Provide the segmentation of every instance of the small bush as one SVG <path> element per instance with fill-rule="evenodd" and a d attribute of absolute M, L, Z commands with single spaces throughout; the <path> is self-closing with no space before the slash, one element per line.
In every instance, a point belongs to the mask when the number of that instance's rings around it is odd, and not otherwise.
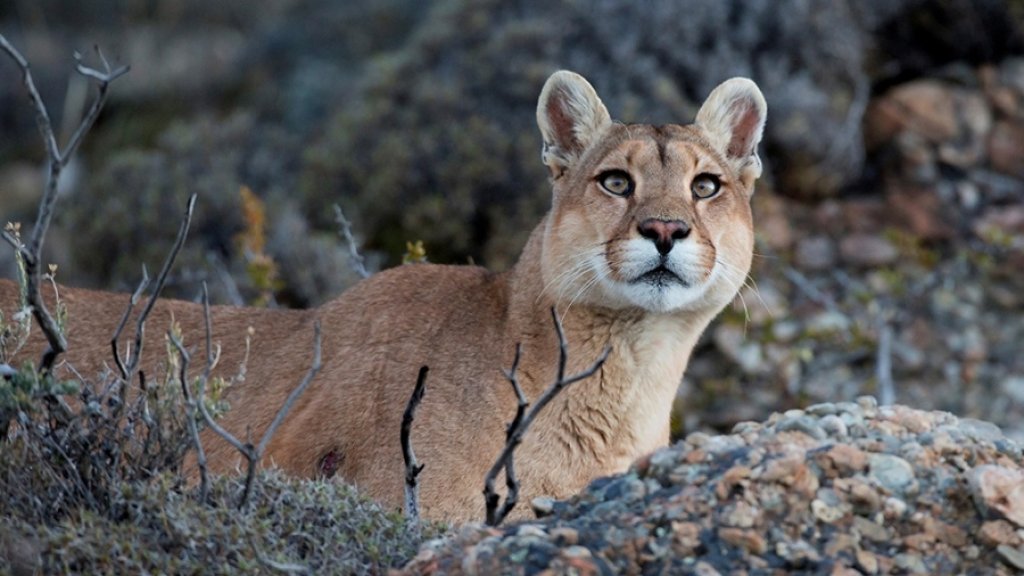
<path fill-rule="evenodd" d="M 0 513 L 0 572 L 85 573 L 262 573 L 279 570 L 329 574 L 380 573 L 409 559 L 424 538 L 439 535 L 441 526 L 410 527 L 399 512 L 388 512 L 340 482 L 290 479 L 270 470 L 259 473 L 247 501 L 240 503 L 245 481 L 237 477 L 213 478 L 206 495 L 183 474 L 186 453 L 194 449 L 180 374 L 181 359 L 169 345 L 164 377 L 144 379 L 128 387 L 118 373 L 101 375 L 95 382 L 65 382 L 37 372 L 30 364 L 0 380 Z M 211 380 L 205 400 L 215 414 L 227 408 L 220 397 L 225 382 Z M 198 390 L 198 381 L 189 381 L 192 395 Z"/>
<path fill-rule="evenodd" d="M 9 570 L 15 562 L 26 563 L 34 552 L 43 573 L 100 573 L 235 574 L 276 572 L 283 566 L 291 566 L 293 572 L 324 574 L 378 574 L 402 564 L 415 554 L 422 537 L 405 523 L 400 513 L 386 512 L 348 486 L 339 483 L 291 479 L 272 472 L 261 473 L 250 505 L 240 511 L 234 506 L 243 487 L 239 478 L 219 478 L 212 483 L 208 503 L 197 502 L 194 491 L 183 489 L 174 475 L 160 474 L 149 481 L 124 484 L 112 497 L 117 513 L 103 515 L 82 507 L 53 522 L 28 522 L 15 515 L 0 515 L 0 533 L 10 549 L 17 545 L 32 552 L 20 558 L 7 558 Z M 439 527 L 426 525 L 423 537 L 439 536 Z M 10 465 L 4 463 L 4 476 L 8 476 Z M 0 557 L 0 572 L 5 567 Z"/>

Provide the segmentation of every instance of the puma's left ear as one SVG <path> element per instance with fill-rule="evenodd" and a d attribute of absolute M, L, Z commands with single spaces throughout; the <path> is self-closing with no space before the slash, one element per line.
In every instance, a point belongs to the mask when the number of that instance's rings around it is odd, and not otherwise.
<path fill-rule="evenodd" d="M 736 161 L 745 184 L 750 185 L 761 175 L 761 162 L 757 155 L 757 146 L 762 137 L 766 116 L 766 102 L 760 90 L 754 82 L 746 78 L 733 78 L 724 82 L 714 89 L 702 106 L 696 117 L 696 124 L 704 129 L 715 145 L 731 160 Z"/>

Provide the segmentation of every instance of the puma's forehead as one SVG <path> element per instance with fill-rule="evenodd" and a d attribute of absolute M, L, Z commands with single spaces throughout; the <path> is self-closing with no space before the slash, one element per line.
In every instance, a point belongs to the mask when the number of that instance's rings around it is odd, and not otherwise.
<path fill-rule="evenodd" d="M 615 124 L 610 127 L 605 135 L 583 158 L 583 164 L 602 169 L 606 163 L 621 164 L 625 167 L 659 165 L 664 168 L 672 168 L 687 171 L 693 170 L 726 172 L 731 170 L 731 165 L 711 144 L 699 128 L 693 125 L 669 125 Z"/>

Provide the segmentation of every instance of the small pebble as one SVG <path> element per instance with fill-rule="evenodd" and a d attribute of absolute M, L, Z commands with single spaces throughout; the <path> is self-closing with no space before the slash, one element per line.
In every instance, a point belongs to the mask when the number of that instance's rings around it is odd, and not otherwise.
<path fill-rule="evenodd" d="M 915 479 L 913 467 L 907 461 L 902 458 L 888 454 L 871 454 L 869 458 L 869 476 L 890 492 L 899 493 L 909 486 Z"/>
<path fill-rule="evenodd" d="M 829 436 L 842 440 L 848 438 L 848 429 L 846 424 L 840 417 L 833 414 L 824 416 L 820 419 L 819 423 L 821 427 Z"/>
<path fill-rule="evenodd" d="M 780 432 L 789 431 L 795 431 L 802 432 L 817 440 L 821 440 L 826 439 L 827 435 L 822 427 L 818 424 L 818 420 L 813 417 L 804 415 L 801 410 L 799 415 L 791 416 L 787 416 L 777 424 L 776 430 Z"/>
<path fill-rule="evenodd" d="M 1004 544 L 997 547 L 996 550 L 1003 561 L 1007 564 L 1019 570 L 1024 571 L 1024 551 L 1019 548 L 1012 547 Z"/>

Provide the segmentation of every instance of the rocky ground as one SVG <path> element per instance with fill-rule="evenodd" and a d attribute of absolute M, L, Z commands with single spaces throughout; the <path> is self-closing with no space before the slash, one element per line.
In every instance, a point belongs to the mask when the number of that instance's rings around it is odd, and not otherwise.
<path fill-rule="evenodd" d="M 867 148 L 875 168 L 845 196 L 811 203 L 784 197 L 767 185 L 754 198 L 759 255 L 741 299 L 712 330 L 691 364 L 680 399 L 678 431 L 727 430 L 736 421 L 763 418 L 768 411 L 874 394 L 885 404 L 897 401 L 911 406 L 940 409 L 998 423 L 1011 437 L 1024 441 L 1024 357 L 1019 352 L 1023 339 L 1024 271 L 1024 60 L 1011 59 L 998 66 L 948 69 L 947 77 L 917 80 L 900 85 L 872 99 L 864 120 Z"/>
<path fill-rule="evenodd" d="M 874 397 L 861 397 L 855 402 L 827 403 L 775 414 L 764 423 L 743 422 L 729 435 L 690 434 L 685 440 L 641 459 L 626 474 L 596 480 L 578 496 L 566 502 L 534 501 L 544 518 L 496 528 L 466 525 L 452 537 L 427 543 L 403 574 L 692 574 L 707 576 L 722 574 L 1015 574 L 1024 572 L 1024 459 L 1020 445 L 1006 438 L 995 425 L 942 412 L 927 412 L 901 406 L 879 407 Z"/>

